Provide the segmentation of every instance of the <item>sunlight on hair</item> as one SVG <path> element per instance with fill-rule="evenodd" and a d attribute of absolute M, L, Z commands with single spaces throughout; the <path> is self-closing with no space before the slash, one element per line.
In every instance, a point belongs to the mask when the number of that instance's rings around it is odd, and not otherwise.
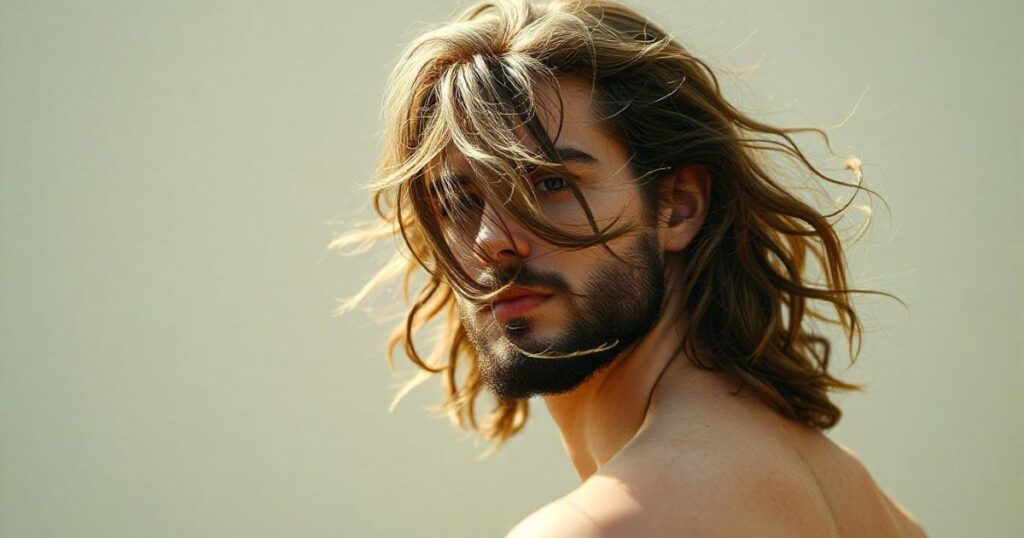
<path fill-rule="evenodd" d="M 389 410 L 411 390 L 437 374 L 445 391 L 441 407 L 456 427 L 475 432 L 495 450 L 523 428 L 529 413 L 528 400 L 500 401 L 480 422 L 475 402 L 485 391 L 474 350 L 455 306 L 456 295 L 478 301 L 491 292 L 461 266 L 456 252 L 473 249 L 473 204 L 455 203 L 444 217 L 461 226 L 467 241 L 455 243 L 430 188 L 452 195 L 462 194 L 460 183 L 444 173 L 445 159 L 455 152 L 467 161 L 470 185 L 481 203 L 499 206 L 540 239 L 567 250 L 606 246 L 607 242 L 643 228 L 596 222 L 578 186 L 571 189 L 592 228 L 585 233 L 559 228 L 539 211 L 528 172 L 541 168 L 565 171 L 549 145 L 539 153 L 521 144 L 516 129 L 544 137 L 537 110 L 561 111 L 560 79 L 577 78 L 592 88 L 595 118 L 630 149 L 629 165 L 640 187 L 653 194 L 671 169 L 698 162 L 713 170 L 708 216 L 696 238 L 674 259 L 684 268 L 676 284 L 689 301 L 682 331 L 689 357 L 732 375 L 786 417 L 823 431 L 836 425 L 843 414 L 830 397 L 830 392 L 863 390 L 860 385 L 842 381 L 828 373 L 833 343 L 816 329 L 815 321 L 842 328 L 852 363 L 860 352 L 861 322 L 854 307 L 853 294 L 894 295 L 850 286 L 844 241 L 836 226 L 850 208 L 867 217 L 853 238 L 862 237 L 872 218 L 871 206 L 853 203 L 860 193 L 882 198 L 863 184 L 862 161 L 852 156 L 844 162 L 855 181 L 836 179 L 811 162 L 795 135 L 816 134 L 834 158 L 826 130 L 814 127 L 776 127 L 753 118 L 725 99 L 714 71 L 672 36 L 631 8 L 610 0 L 574 0 L 535 4 L 520 0 L 493 0 L 467 7 L 453 21 L 421 34 L 405 49 L 391 74 L 384 98 L 384 150 L 369 188 L 379 224 L 340 235 L 327 247 L 345 255 L 365 252 L 372 243 L 393 238 L 401 250 L 352 297 L 341 302 L 334 313 L 346 313 L 387 282 L 401 278 L 406 314 L 387 339 L 386 358 L 391 367 L 398 349 L 421 370 L 401 387 Z M 853 192 L 845 202 L 826 194 L 821 204 L 836 203 L 827 213 L 799 197 L 792 182 L 805 176 L 821 189 L 831 184 Z M 423 358 L 416 341 L 422 329 L 437 321 L 429 357 Z M 524 353 L 539 360 L 578 356 L 579 351 L 564 354 Z M 557 98 L 541 102 L 542 89 L 552 89 Z M 413 275 L 426 276 L 413 294 Z M 818 267 L 824 278 L 820 286 L 812 276 Z M 836 127 L 849 121 L 852 111 Z"/>
<path fill-rule="evenodd" d="M 545 359 L 549 360 L 556 359 L 565 359 L 589 355 L 611 349 L 618 345 L 619 340 L 615 340 L 590 349 L 566 353 L 552 353 L 547 350 L 535 353 L 528 352 L 512 344 L 519 352 L 526 356 L 538 359 Z"/>

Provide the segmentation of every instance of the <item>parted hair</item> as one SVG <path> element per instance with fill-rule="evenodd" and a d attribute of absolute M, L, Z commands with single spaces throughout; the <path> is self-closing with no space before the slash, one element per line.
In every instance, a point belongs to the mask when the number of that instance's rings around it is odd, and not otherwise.
<path fill-rule="evenodd" d="M 653 211 L 673 202 L 656 194 L 678 166 L 705 165 L 710 175 L 710 197 L 704 225 L 684 250 L 670 254 L 681 269 L 673 288 L 685 296 L 685 312 L 678 313 L 688 357 L 700 368 L 724 371 L 788 418 L 821 430 L 832 428 L 842 415 L 829 393 L 863 389 L 829 374 L 830 341 L 815 323 L 841 327 L 853 361 L 861 350 L 862 328 L 851 299 L 854 293 L 892 294 L 849 287 L 843 242 L 836 225 L 859 191 L 877 194 L 863 186 L 859 160 L 845 159 L 852 181 L 837 179 L 810 162 L 793 135 L 818 134 L 832 152 L 825 130 L 812 127 L 776 127 L 753 119 L 725 99 L 714 71 L 659 27 L 629 7 L 608 0 L 567 0 L 535 5 L 523 0 L 488 0 L 469 7 L 449 23 L 421 34 L 403 52 L 389 79 L 384 101 L 384 148 L 370 189 L 377 224 L 338 235 L 329 247 L 359 253 L 381 239 L 397 240 L 398 252 L 358 293 L 340 304 L 337 313 L 347 311 L 384 283 L 400 279 L 407 311 L 387 342 L 386 357 L 391 369 L 399 347 L 419 371 L 396 395 L 393 406 L 408 390 L 439 373 L 445 396 L 440 409 L 460 428 L 473 430 L 496 449 L 523 428 L 528 416 L 528 399 L 498 400 L 481 421 L 476 404 L 484 391 L 477 358 L 455 304 L 456 293 L 481 301 L 501 292 L 474 280 L 457 261 L 456 248 L 474 248 L 471 238 L 479 203 L 497 204 L 543 240 L 568 249 L 600 246 L 617 237 L 644 230 L 652 222 L 599 224 L 595 221 L 583 195 L 559 157 L 537 114 L 541 109 L 561 114 L 559 82 L 573 76 L 591 86 L 595 118 L 626 150 L 631 171 Z M 540 169 L 564 177 L 591 224 L 589 232 L 569 231 L 551 221 L 540 209 L 529 177 Z M 853 190 L 849 201 L 819 210 L 786 181 L 802 177 L 824 190 L 825 182 Z M 459 152 L 472 172 L 455 178 L 448 163 L 452 151 Z M 430 352 L 422 354 L 416 339 L 429 324 L 434 330 Z M 555 102 L 541 100 L 540 88 L 554 90 Z M 535 142 L 533 150 L 523 142 L 522 132 Z M 778 166 L 780 158 L 795 166 Z"/>

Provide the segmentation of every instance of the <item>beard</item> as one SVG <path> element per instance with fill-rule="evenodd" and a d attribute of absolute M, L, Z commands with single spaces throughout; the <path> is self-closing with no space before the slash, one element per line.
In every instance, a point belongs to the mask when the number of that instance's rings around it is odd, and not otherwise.
<path fill-rule="evenodd" d="M 482 381 L 499 400 L 525 399 L 536 395 L 565 393 L 574 390 L 596 373 L 610 365 L 622 351 L 642 338 L 654 325 L 661 313 L 665 294 L 664 273 L 654 235 L 645 234 L 638 237 L 621 261 L 613 259 L 600 265 L 585 278 L 582 294 L 574 294 L 565 278 L 555 273 L 537 273 L 524 265 L 501 271 L 505 274 L 518 272 L 514 282 L 519 285 L 542 288 L 567 298 L 569 304 L 568 325 L 560 334 L 545 339 L 532 335 L 534 321 L 527 316 L 511 319 L 503 328 L 492 318 L 477 320 L 477 308 L 463 300 L 458 302 L 460 315 L 469 341 L 477 351 L 478 365 Z M 572 355 L 564 358 L 535 358 L 528 354 L 540 354 Z M 499 338 L 488 334 L 500 330 Z"/>

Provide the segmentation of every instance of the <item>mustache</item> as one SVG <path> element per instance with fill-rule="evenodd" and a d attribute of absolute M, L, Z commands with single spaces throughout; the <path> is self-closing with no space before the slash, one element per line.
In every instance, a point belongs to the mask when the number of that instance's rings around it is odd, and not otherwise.
<path fill-rule="evenodd" d="M 490 293 L 503 287 L 507 284 L 511 284 L 526 287 L 543 289 L 547 291 L 568 293 L 570 289 L 567 279 L 558 273 L 537 270 L 522 264 L 504 266 L 485 271 L 480 276 L 479 283 L 487 288 Z"/>

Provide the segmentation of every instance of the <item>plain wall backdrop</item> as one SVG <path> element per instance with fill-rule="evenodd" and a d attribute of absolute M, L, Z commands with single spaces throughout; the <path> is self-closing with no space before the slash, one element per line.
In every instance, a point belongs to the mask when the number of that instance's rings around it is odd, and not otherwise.
<path fill-rule="evenodd" d="M 399 356 L 402 378 L 392 378 L 382 356 L 394 299 L 371 300 L 374 311 L 331 317 L 336 300 L 350 296 L 391 252 L 387 243 L 363 256 L 344 259 L 324 247 L 344 227 L 372 218 L 365 190 L 381 145 L 380 101 L 387 76 L 403 46 L 418 32 L 452 15 L 463 2 L 195 1 L 172 2 L 0 0 L 0 537 L 60 537 L 499 536 L 527 514 L 579 483 L 540 399 L 524 432 L 492 458 L 476 461 L 483 447 L 423 409 L 440 401 L 439 379 L 419 387 L 389 415 L 389 400 L 412 366 Z M 915 513 L 932 536 L 1024 537 L 1022 241 L 1023 3 L 1016 1 L 643 1 L 634 4 L 715 67 L 758 67 L 744 76 L 722 74 L 727 94 L 758 118 L 785 125 L 840 126 L 830 132 L 837 156 L 856 155 L 864 162 L 865 183 L 882 194 L 870 232 L 848 252 L 854 284 L 895 292 L 911 309 L 877 296 L 858 299 L 866 325 L 863 352 L 851 370 L 844 346 L 837 343 L 833 374 L 868 385 L 865 393 L 840 396 L 845 418 L 829 435 L 858 453 L 881 486 Z M 829 157 L 819 142 L 800 138 L 820 164 Z"/>

